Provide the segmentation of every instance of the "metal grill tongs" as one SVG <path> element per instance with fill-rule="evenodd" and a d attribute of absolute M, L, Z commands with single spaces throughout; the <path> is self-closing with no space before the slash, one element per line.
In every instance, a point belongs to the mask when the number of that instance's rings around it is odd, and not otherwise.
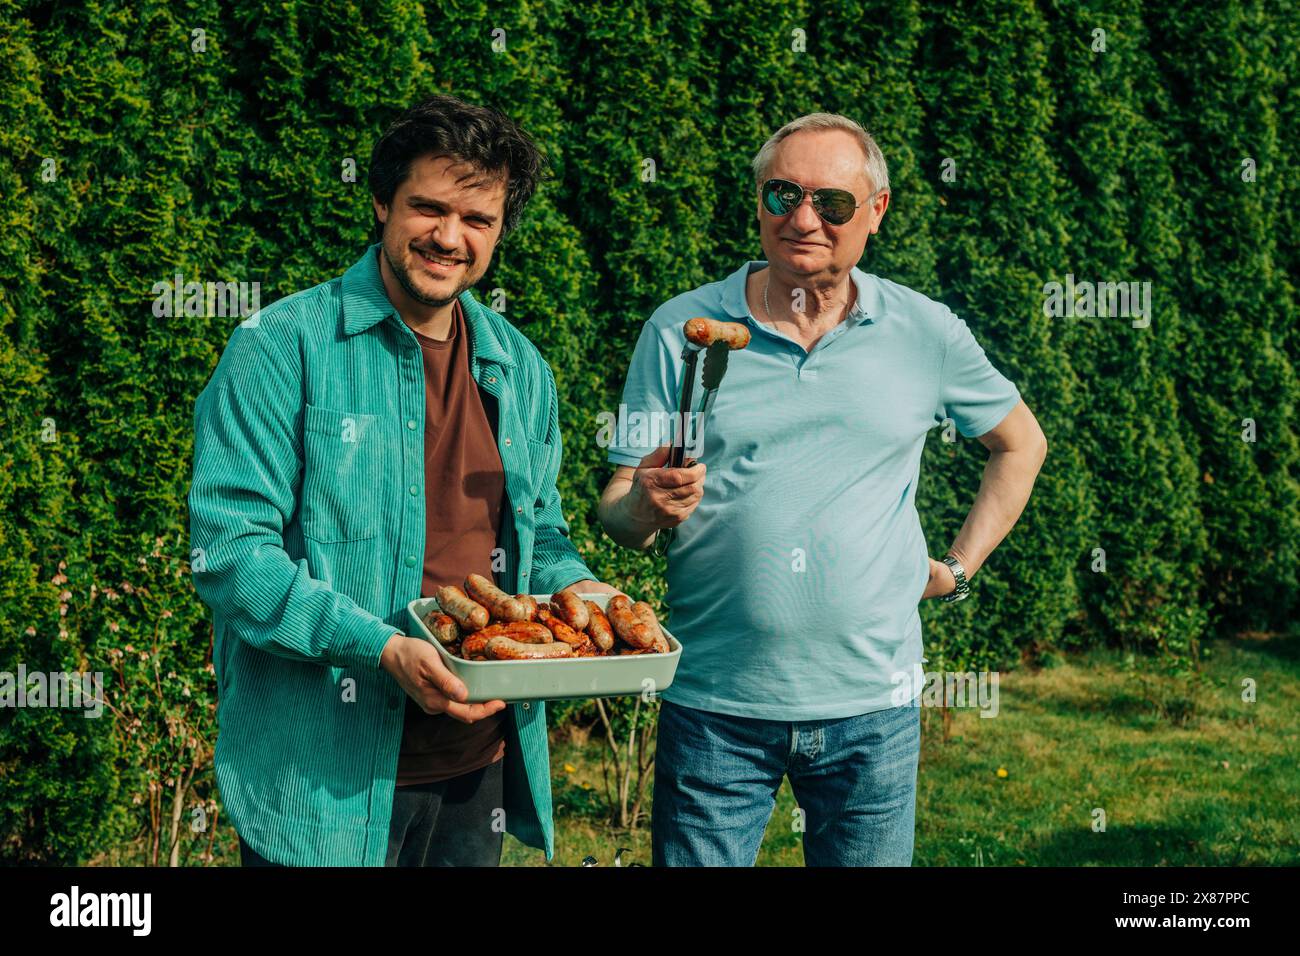
<path fill-rule="evenodd" d="M 720 321 L 697 317 L 687 321 L 684 326 L 686 341 L 681 356 L 684 371 L 673 441 L 666 468 L 682 468 L 687 457 L 696 458 L 703 448 L 703 431 L 718 389 L 727 370 L 730 351 L 745 348 L 751 339 L 749 329 L 741 323 Z M 675 528 L 657 530 L 652 547 L 654 554 L 662 555 L 666 553 L 675 535 Z M 701 351 L 705 354 L 701 380 L 703 393 L 697 410 L 693 405 L 696 369 Z"/>

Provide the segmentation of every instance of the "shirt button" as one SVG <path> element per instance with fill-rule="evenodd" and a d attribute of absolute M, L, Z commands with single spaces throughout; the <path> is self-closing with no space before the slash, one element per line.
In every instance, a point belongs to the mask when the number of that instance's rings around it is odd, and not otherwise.
<path fill-rule="evenodd" d="M 512 444 L 511 439 L 507 437 L 507 438 L 504 439 L 504 443 L 506 446 L 510 446 Z"/>
<path fill-rule="evenodd" d="M 415 567 L 416 563 L 416 558 L 412 555 L 408 555 L 404 560 L 405 565 L 409 568 L 411 567 Z"/>
<path fill-rule="evenodd" d="M 522 514 L 522 506 L 518 506 L 516 510 L 518 514 Z"/>
<path fill-rule="evenodd" d="M 415 430 L 417 426 L 417 422 L 413 419 L 406 422 L 406 427 L 410 430 Z"/>
<path fill-rule="evenodd" d="M 417 485 L 411 485 L 408 490 L 411 495 L 414 496 L 418 495 L 419 489 Z"/>
<path fill-rule="evenodd" d="M 495 384 L 497 380 L 496 377 L 490 376 L 487 378 L 487 382 L 491 384 Z"/>
<path fill-rule="evenodd" d="M 525 701 L 522 705 L 522 706 L 524 710 L 529 710 L 530 708 L 530 703 Z"/>

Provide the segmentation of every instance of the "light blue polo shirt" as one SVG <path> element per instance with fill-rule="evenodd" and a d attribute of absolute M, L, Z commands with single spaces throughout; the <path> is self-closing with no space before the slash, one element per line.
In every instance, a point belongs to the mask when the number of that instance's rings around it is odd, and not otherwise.
<path fill-rule="evenodd" d="M 965 322 L 940 303 L 891 281 L 852 269 L 858 300 L 849 316 L 809 351 L 751 316 L 744 293 L 746 275 L 767 263 L 753 260 L 725 278 L 677 296 L 661 305 L 644 325 L 632 357 L 609 462 L 633 466 L 673 433 L 653 426 L 675 413 L 682 374 L 683 323 L 695 315 L 747 323 L 752 335 L 748 348 L 732 353 L 697 455 L 708 467 L 702 502 L 678 530 L 668 554 L 668 626 L 684 647 L 674 682 L 662 697 L 679 705 L 736 716 L 792 721 L 844 718 L 894 706 L 899 673 L 912 677 L 923 656 L 918 603 L 928 580 L 929 554 L 914 503 L 921 456 L 927 432 L 950 417 L 962 436 L 975 437 L 995 427 L 1020 401 L 1018 389 L 991 364 Z M 942 555 L 957 529 L 934 549 Z"/>

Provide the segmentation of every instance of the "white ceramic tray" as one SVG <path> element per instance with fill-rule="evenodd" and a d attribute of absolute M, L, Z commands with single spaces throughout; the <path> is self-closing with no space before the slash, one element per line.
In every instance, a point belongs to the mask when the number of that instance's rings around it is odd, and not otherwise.
<path fill-rule="evenodd" d="M 665 629 L 661 628 L 670 646 L 670 653 L 639 654 L 519 661 L 469 661 L 452 655 L 435 640 L 423 621 L 439 604 L 434 597 L 416 599 L 408 604 L 408 615 L 412 621 L 409 635 L 425 638 L 438 649 L 445 665 L 467 686 L 469 703 L 500 699 L 507 702 L 608 697 L 660 692 L 672 684 L 682 648 L 680 642 Z M 581 598 L 593 601 L 604 610 L 613 594 L 579 594 Z M 532 595 L 541 604 L 550 602 L 551 595 Z"/>

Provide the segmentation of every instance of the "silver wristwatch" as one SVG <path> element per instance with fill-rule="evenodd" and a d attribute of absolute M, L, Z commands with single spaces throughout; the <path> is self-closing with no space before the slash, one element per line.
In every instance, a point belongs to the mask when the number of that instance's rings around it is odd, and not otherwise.
<path fill-rule="evenodd" d="M 956 589 L 948 595 L 941 596 L 941 600 L 946 603 L 952 603 L 966 598 L 971 590 L 965 574 L 964 569 L 959 561 L 951 555 L 947 555 L 941 560 L 950 567 L 956 580 Z"/>

